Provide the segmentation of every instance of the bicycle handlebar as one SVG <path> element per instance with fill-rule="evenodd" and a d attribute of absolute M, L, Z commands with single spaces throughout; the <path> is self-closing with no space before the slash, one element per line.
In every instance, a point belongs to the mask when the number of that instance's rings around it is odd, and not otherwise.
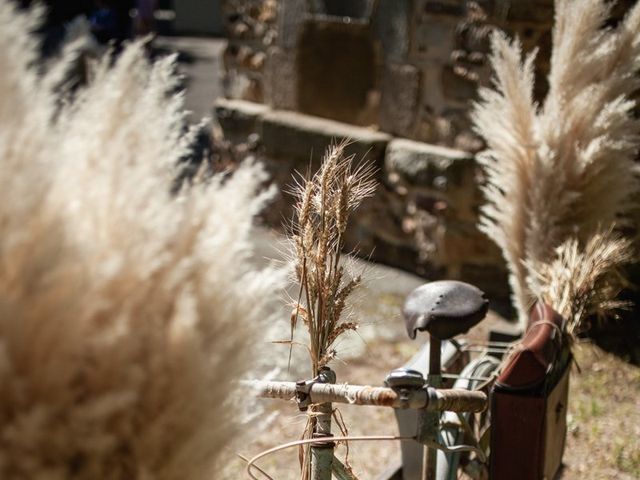
<path fill-rule="evenodd" d="M 436 389 L 432 387 L 428 387 L 413 389 L 393 389 L 385 387 L 377 387 L 340 384 L 314 383 L 308 387 L 309 403 L 341 403 L 361 405 L 382 406 L 403 409 L 424 409 L 431 411 L 478 412 L 484 411 L 487 407 L 487 396 L 484 392 L 459 389 Z M 254 389 L 258 397 L 266 398 L 277 398 L 287 400 L 294 399 L 300 391 L 297 387 L 295 382 L 248 380 L 241 383 Z"/>

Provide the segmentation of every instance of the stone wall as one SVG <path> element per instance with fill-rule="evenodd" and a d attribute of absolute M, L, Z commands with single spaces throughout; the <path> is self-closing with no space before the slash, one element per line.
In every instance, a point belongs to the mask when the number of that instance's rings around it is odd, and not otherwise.
<path fill-rule="evenodd" d="M 480 87 L 489 85 L 491 73 L 488 62 L 490 36 L 495 27 L 519 37 L 526 52 L 537 48 L 535 97 L 540 101 L 546 94 L 554 0 L 226 0 L 230 38 L 225 60 L 228 75 L 227 96 L 233 99 L 248 99 L 259 103 L 226 100 L 219 102 L 215 113 L 228 139 L 240 144 L 251 134 L 252 144 L 265 161 L 282 193 L 264 218 L 276 227 L 291 216 L 291 199 L 285 191 L 293 174 L 313 168 L 332 139 L 351 138 L 350 152 L 360 157 L 365 155 L 378 166 L 380 187 L 375 197 L 361 207 L 350 229 L 349 246 L 374 259 L 431 278 L 457 278 L 477 284 L 495 298 L 507 298 L 506 270 L 498 248 L 477 229 L 481 179 L 473 155 L 484 146 L 471 130 L 468 113 Z M 620 0 L 614 10 L 614 18 L 621 18 L 634 0 Z"/>
<path fill-rule="evenodd" d="M 463 151 L 395 137 L 369 129 L 289 111 L 275 110 L 263 105 L 237 100 L 218 100 L 215 114 L 227 137 L 239 141 L 249 133 L 257 137 L 258 151 L 279 188 L 279 196 L 265 213 L 265 222 L 275 226 L 286 224 L 292 215 L 292 198 L 287 194 L 294 174 L 312 169 L 317 165 L 324 150 L 331 142 L 346 138 L 352 140 L 347 153 L 373 162 L 377 168 L 379 186 L 375 197 L 365 202 L 357 212 L 348 230 L 347 248 L 365 257 L 420 274 L 430 279 L 445 278 L 461 279 L 476 284 L 495 299 L 507 299 L 506 270 L 499 251 L 476 227 L 478 208 L 482 200 L 479 190 L 478 170 L 473 155 Z"/>
<path fill-rule="evenodd" d="M 277 37 L 277 30 L 276 25 L 278 6 L 277 0 L 222 0 L 222 7 L 226 25 L 226 31 L 228 42 L 224 55 L 225 75 L 224 79 L 225 95 L 230 98 L 241 98 L 257 102 L 264 102 L 265 98 L 264 91 L 265 87 L 264 73 L 268 50 Z"/>
<path fill-rule="evenodd" d="M 546 92 L 553 23 L 553 0 L 223 0 L 228 26 L 229 44 L 225 56 L 227 97 L 261 102 L 277 110 L 291 110 L 362 126 L 369 126 L 396 136 L 476 152 L 484 146 L 471 129 L 468 113 L 480 87 L 489 85 L 491 73 L 488 61 L 490 33 L 497 28 L 520 38 L 526 53 L 538 47 L 535 67 L 536 77 L 535 97 L 540 101 Z M 620 0 L 614 9 L 613 18 L 620 19 L 634 0 Z"/>
<path fill-rule="evenodd" d="M 540 78 L 538 96 L 542 95 L 546 87 L 543 80 L 547 73 L 553 12 L 553 0 L 516 1 L 500 0 L 471 1 L 449 0 L 434 1 L 430 0 L 380 0 L 377 22 L 384 53 L 381 71 L 381 95 L 379 125 L 381 129 L 400 136 L 475 152 L 482 148 L 482 144 L 471 130 L 468 112 L 472 101 L 477 98 L 478 86 L 489 85 L 490 71 L 488 63 L 489 37 L 495 27 L 520 36 L 525 50 L 532 50 L 536 45 L 540 48 L 536 68 Z M 392 30 L 387 25 L 387 17 L 392 17 Z"/>
<path fill-rule="evenodd" d="M 551 0 L 527 2 L 538 17 L 528 20 L 522 6 L 506 9 L 504 2 L 427 1 L 423 0 L 334 0 L 278 0 L 276 16 L 257 29 L 257 19 L 265 18 L 258 8 L 239 7 L 230 0 L 226 3 L 242 15 L 233 17 L 229 54 L 234 89 L 227 89 L 227 96 L 261 103 L 219 101 L 216 114 L 227 137 L 238 143 L 249 134 L 258 135 L 261 155 L 282 192 L 264 219 L 276 227 L 291 216 L 291 199 L 286 192 L 294 172 L 308 170 L 312 158 L 316 163 L 332 139 L 352 138 L 351 152 L 377 163 L 380 184 L 376 196 L 362 206 L 349 230 L 348 247 L 375 260 L 421 274 L 428 278 L 459 278 L 476 284 L 495 298 L 507 298 L 506 270 L 497 247 L 475 228 L 480 201 L 478 174 L 473 155 L 482 145 L 470 130 L 467 112 L 479 85 L 488 81 L 488 34 L 498 21 L 509 23 L 511 30 L 522 33 L 527 49 L 549 32 L 552 13 L 547 7 Z M 250 59 L 259 56 L 261 68 L 252 68 Z M 270 32 L 263 37 L 248 33 L 254 30 Z M 250 80 L 238 86 L 236 81 L 244 76 Z M 248 3 L 264 6 L 265 1 Z"/>
<path fill-rule="evenodd" d="M 490 33 L 496 26 L 522 39 L 525 50 L 540 48 L 536 67 L 539 77 L 537 96 L 542 96 L 546 88 L 544 78 L 547 73 L 553 14 L 553 0 L 516 1 L 512 0 L 339 0 L 226 0 L 230 42 L 225 57 L 228 97 L 262 102 L 276 109 L 291 110 L 364 126 L 371 126 L 394 135 L 470 151 L 478 151 L 483 145 L 471 132 L 468 114 L 470 103 L 476 98 L 478 85 L 488 85 L 490 73 L 487 60 Z"/>

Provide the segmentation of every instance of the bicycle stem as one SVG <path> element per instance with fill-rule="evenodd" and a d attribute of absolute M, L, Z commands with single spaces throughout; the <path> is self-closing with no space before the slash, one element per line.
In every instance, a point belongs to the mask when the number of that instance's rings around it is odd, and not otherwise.
<path fill-rule="evenodd" d="M 327 440 L 316 443 L 312 443 L 310 447 L 311 463 L 311 480 L 331 480 L 332 475 L 335 443 Z M 333 436 L 331 430 L 331 422 L 333 410 L 331 401 L 317 404 L 310 404 L 314 422 L 314 427 L 312 435 L 314 439 L 325 439 Z M 316 383 L 330 385 L 336 383 L 336 375 L 329 367 L 325 366 L 320 368 L 318 376 L 309 382 L 297 382 L 296 396 L 300 410 L 304 411 L 307 410 L 308 401 L 311 397 L 302 397 L 300 394 L 301 390 L 305 390 L 311 387 Z"/>
<path fill-rule="evenodd" d="M 324 441 L 324 442 L 312 443 L 310 448 L 311 460 L 311 480 L 331 480 L 333 465 L 335 442 Z M 333 436 L 331 432 L 332 403 L 323 403 L 312 407 L 312 411 L 315 419 L 315 426 L 313 434 L 313 439 L 325 439 Z"/>
<path fill-rule="evenodd" d="M 437 435 L 440 416 L 440 412 L 424 409 L 422 409 L 419 416 L 418 441 L 423 444 L 422 480 L 435 480 L 437 464 L 437 450 L 428 447 L 429 444 L 437 444 Z M 438 388 L 442 385 L 441 366 L 441 340 L 430 334 L 429 353 L 429 360 L 427 384 L 433 388 Z"/>

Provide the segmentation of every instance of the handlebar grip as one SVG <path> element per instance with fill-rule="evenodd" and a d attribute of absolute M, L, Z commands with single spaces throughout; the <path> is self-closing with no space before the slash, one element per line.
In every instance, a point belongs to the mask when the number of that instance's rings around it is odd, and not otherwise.
<path fill-rule="evenodd" d="M 473 391 L 462 389 L 439 389 L 429 388 L 429 398 L 427 406 L 427 410 L 465 412 L 483 412 L 487 407 L 487 397 L 485 393 L 480 391 Z"/>

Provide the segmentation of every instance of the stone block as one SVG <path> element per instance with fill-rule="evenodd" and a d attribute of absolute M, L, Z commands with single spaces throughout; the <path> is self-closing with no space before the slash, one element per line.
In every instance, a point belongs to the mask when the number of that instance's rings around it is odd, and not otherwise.
<path fill-rule="evenodd" d="M 377 12 L 374 21 L 376 35 L 382 46 L 383 55 L 386 62 L 404 62 L 408 53 L 411 32 L 410 28 L 413 2 L 410 0 L 378 0 Z"/>
<path fill-rule="evenodd" d="M 346 237 L 356 240 L 352 243 L 355 245 L 364 241 L 366 236 L 374 237 L 382 240 L 391 245 L 413 248 L 413 239 L 404 229 L 402 223 L 402 215 L 394 215 L 392 204 L 398 202 L 395 193 L 387 189 L 383 185 L 379 184 L 373 197 L 366 199 L 354 213 Z M 364 255 L 372 252 L 363 252 Z"/>
<path fill-rule="evenodd" d="M 268 50 L 265 71 L 265 95 L 267 103 L 274 108 L 279 109 L 289 109 L 293 110 L 297 109 L 297 79 L 296 56 L 293 51 L 287 52 L 277 47 L 273 47 Z"/>
<path fill-rule="evenodd" d="M 278 46 L 286 50 L 295 48 L 298 40 L 299 31 L 303 21 L 308 13 L 308 4 L 307 0 L 282 0 L 279 2 L 278 23 L 278 36 L 276 41 Z"/>
<path fill-rule="evenodd" d="M 442 69 L 442 90 L 446 98 L 456 101 L 465 102 L 476 99 L 479 85 L 475 79 L 469 78 L 466 74 L 466 70 L 455 66 L 448 66 Z"/>
<path fill-rule="evenodd" d="M 376 89 L 376 54 L 370 25 L 363 22 L 345 22 L 332 18 L 316 19 L 305 22 L 300 32 L 296 60 L 297 75 L 295 79 L 284 77 L 285 82 L 298 82 L 296 87 L 298 111 L 353 124 L 366 124 L 369 95 Z"/>
<path fill-rule="evenodd" d="M 431 279 L 446 278 L 446 273 L 444 268 L 431 262 L 422 261 L 410 235 L 399 237 L 389 234 L 389 230 L 398 231 L 401 227 L 397 225 L 381 229 L 376 222 L 368 221 L 357 212 L 346 233 L 345 242 L 345 250 L 354 252 L 361 257 L 408 271 L 424 275 Z M 389 222 L 386 212 L 382 209 L 377 216 L 385 222 Z"/>
<path fill-rule="evenodd" d="M 347 154 L 354 154 L 358 158 L 366 157 L 379 166 L 383 163 L 385 149 L 390 139 L 389 135 L 368 129 L 321 118 L 289 111 L 272 110 L 263 115 L 263 142 L 265 154 L 270 158 L 277 159 L 299 166 L 308 165 L 311 158 L 317 162 L 324 153 L 327 146 L 334 142 L 344 139 L 348 139 L 352 142 L 347 148 Z"/>
<path fill-rule="evenodd" d="M 443 263 L 449 265 L 460 264 L 499 264 L 502 257 L 499 249 L 486 235 L 479 231 L 475 223 L 459 223 L 449 222 L 446 227 L 446 231 L 440 254 Z"/>
<path fill-rule="evenodd" d="M 455 46 L 456 32 L 459 27 L 459 20 L 456 18 L 433 16 L 428 16 L 416 25 L 412 46 L 412 56 L 417 56 L 422 60 L 441 63 L 448 61 L 450 55 Z"/>
<path fill-rule="evenodd" d="M 388 65 L 384 70 L 382 75 L 381 98 L 380 103 L 379 124 L 382 130 L 404 136 L 411 136 L 416 128 L 416 111 L 419 105 L 420 85 L 420 72 L 412 65 Z"/>
<path fill-rule="evenodd" d="M 528 1 L 510 2 L 507 15 L 507 21 L 518 22 L 524 22 L 541 24 L 545 25 L 549 25 L 553 23 L 554 11 L 554 6 L 552 1 L 547 1 L 539 0 L 534 2 Z"/>
<path fill-rule="evenodd" d="M 418 137 L 422 141 L 430 141 L 426 138 L 439 138 L 441 134 L 437 133 L 438 128 L 433 122 L 441 112 L 449 106 L 448 100 L 444 97 L 441 80 L 442 65 L 434 64 L 428 67 L 423 68 L 421 78 L 421 102 L 423 106 L 422 113 L 422 119 L 430 124 L 431 130 L 431 135 L 426 137 Z"/>
<path fill-rule="evenodd" d="M 493 28 L 490 24 L 481 24 L 469 22 L 460 22 L 455 30 L 454 42 L 456 49 L 461 49 L 468 52 L 475 52 L 487 55 L 491 52 L 490 41 L 490 35 Z M 505 33 L 511 33 L 508 26 L 504 26 Z"/>
<path fill-rule="evenodd" d="M 466 10 L 464 3 L 458 0 L 454 1 L 435 1 L 429 0 L 424 2 L 423 11 L 428 14 L 435 15 L 445 15 L 449 16 L 460 17 L 465 14 Z"/>
<path fill-rule="evenodd" d="M 226 138 L 233 142 L 244 142 L 249 135 L 253 133 L 261 134 L 262 128 L 262 116 L 269 108 L 262 104 L 239 100 L 231 100 L 222 98 L 218 98 L 215 103 L 214 110 L 214 115 L 224 132 Z"/>
<path fill-rule="evenodd" d="M 388 144 L 385 162 L 385 168 L 387 172 L 394 172 L 405 182 L 411 186 L 421 186 L 438 190 L 443 183 L 450 186 L 459 186 L 464 184 L 469 177 L 469 173 L 475 171 L 475 163 L 473 155 L 463 151 L 448 148 L 404 139 L 395 139 Z"/>

